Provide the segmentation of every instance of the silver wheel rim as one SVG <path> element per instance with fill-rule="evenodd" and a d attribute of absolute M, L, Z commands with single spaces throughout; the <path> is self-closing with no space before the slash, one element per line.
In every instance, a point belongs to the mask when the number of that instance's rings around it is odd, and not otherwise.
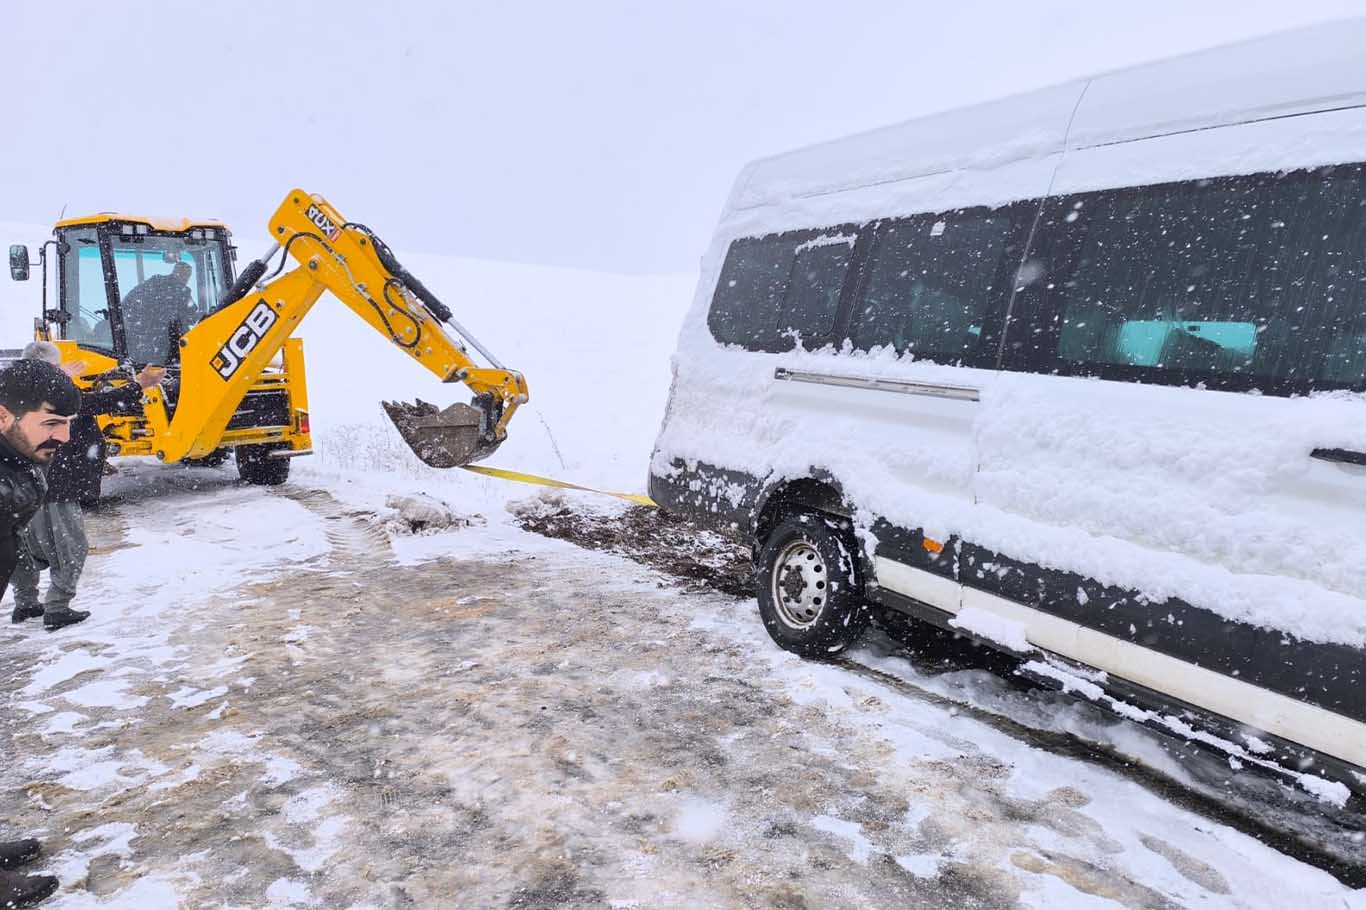
<path fill-rule="evenodd" d="M 787 545 L 778 556 L 771 574 L 771 597 L 779 619 L 786 625 L 794 629 L 807 629 L 818 620 L 828 601 L 829 590 L 828 569 L 816 547 L 804 540 L 797 540 Z"/>

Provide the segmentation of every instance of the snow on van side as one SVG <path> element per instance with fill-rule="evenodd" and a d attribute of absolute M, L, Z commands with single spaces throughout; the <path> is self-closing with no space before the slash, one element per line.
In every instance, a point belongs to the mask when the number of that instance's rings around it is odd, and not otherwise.
<path fill-rule="evenodd" d="M 822 351 L 734 356 L 711 338 L 706 326 L 707 300 L 689 315 L 675 362 L 674 397 L 652 466 L 658 475 L 673 476 L 675 460 L 718 465 L 772 480 L 810 476 L 815 468 L 839 479 L 865 533 L 876 517 L 944 539 L 956 535 L 1021 559 L 1145 592 L 1156 602 L 1175 596 L 1229 619 L 1287 632 L 1308 640 L 1366 647 L 1366 536 L 1334 521 L 1310 538 L 1240 491 L 1268 491 L 1309 469 L 1308 451 L 1329 437 L 1343 448 L 1366 449 L 1366 396 L 1343 395 L 1263 401 L 1276 413 L 1263 424 L 1218 427 L 1218 432 L 1170 442 L 1184 447 L 1189 478 L 1162 478 L 1166 491 L 1155 489 L 1123 428 L 1124 416 L 1074 409 L 1066 394 L 1045 401 L 1014 394 L 1007 380 L 984 398 L 972 431 L 979 440 L 1009 440 L 1010 458 L 978 469 L 967 454 L 920 448 L 913 434 L 866 438 L 855 415 L 816 427 L 774 417 L 767 405 L 776 367 L 945 384 L 954 382 L 961 370 L 880 353 Z M 937 480 L 976 474 L 976 483 L 1007 491 L 1008 509 L 982 509 L 933 491 Z M 1214 391 L 1161 389 L 1169 407 L 1201 409 Z M 1064 497 L 1039 502 L 1033 491 L 1057 489 L 1051 480 L 1060 474 L 1075 476 Z M 1080 473 L 1075 452 L 1093 453 Z M 737 502 L 739 490 L 716 490 L 717 495 Z M 1180 552 L 1163 551 L 1172 537 L 1180 538 Z M 905 495 L 910 477 L 914 495 Z"/>

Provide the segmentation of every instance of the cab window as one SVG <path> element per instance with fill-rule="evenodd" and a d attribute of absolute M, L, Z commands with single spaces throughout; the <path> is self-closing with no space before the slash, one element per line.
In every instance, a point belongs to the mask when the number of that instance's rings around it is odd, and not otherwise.
<path fill-rule="evenodd" d="M 192 307 L 202 316 L 210 310 L 223 291 L 221 284 L 222 266 L 218 244 L 189 244 L 179 238 L 151 236 L 137 243 L 113 239 L 112 252 L 120 295 L 125 299 L 132 290 L 155 276 L 170 276 L 177 263 L 183 262 L 192 269 L 188 285 Z"/>
<path fill-rule="evenodd" d="M 220 295 L 220 282 L 223 275 L 222 246 L 217 240 L 200 240 L 180 234 L 131 234 L 121 232 L 110 239 L 111 253 L 117 280 L 127 356 L 136 363 L 173 363 L 179 358 L 178 340 L 210 310 Z"/>
<path fill-rule="evenodd" d="M 112 353 L 114 348 L 103 267 L 96 230 L 69 230 L 63 237 L 69 248 L 62 254 L 62 307 L 69 317 L 62 337 L 87 347 L 99 349 Z"/>

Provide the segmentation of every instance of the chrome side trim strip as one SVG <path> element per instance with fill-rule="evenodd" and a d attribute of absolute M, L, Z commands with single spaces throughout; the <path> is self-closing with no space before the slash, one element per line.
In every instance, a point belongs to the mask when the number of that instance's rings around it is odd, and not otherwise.
<path fill-rule="evenodd" d="M 897 393 L 961 401 L 980 401 L 980 390 L 972 387 L 943 384 L 830 374 L 791 370 L 781 367 L 777 367 L 773 379 Z"/>

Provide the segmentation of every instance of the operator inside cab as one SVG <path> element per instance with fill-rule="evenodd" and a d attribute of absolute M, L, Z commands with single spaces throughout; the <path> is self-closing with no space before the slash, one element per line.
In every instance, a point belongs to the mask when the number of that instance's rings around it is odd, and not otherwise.
<path fill-rule="evenodd" d="M 128 358 L 136 364 L 169 364 L 178 362 L 180 336 L 199 319 L 189 285 L 193 272 L 191 265 L 183 260 L 176 262 L 170 273 L 151 276 L 132 289 L 124 298 L 121 305 L 124 322 Z"/>

